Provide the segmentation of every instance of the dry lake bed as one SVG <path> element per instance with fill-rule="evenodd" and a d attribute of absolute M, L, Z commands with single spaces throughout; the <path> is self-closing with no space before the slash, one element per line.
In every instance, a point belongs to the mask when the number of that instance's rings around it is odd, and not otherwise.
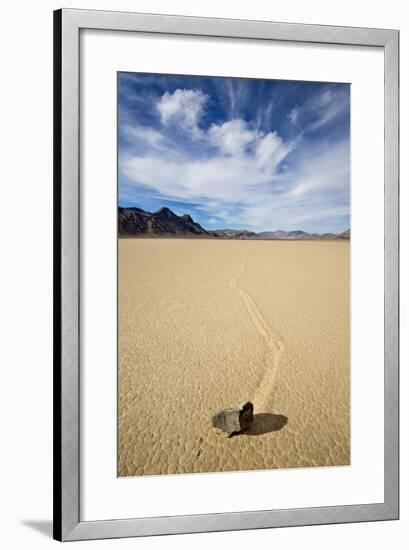
<path fill-rule="evenodd" d="M 297 241 L 124 238 L 119 240 L 118 415 L 118 475 L 125 476 L 344 465 L 350 462 L 349 307 L 349 241 Z M 229 437 L 211 427 L 211 415 L 241 401 L 251 401 L 254 405 L 254 422 L 247 432 Z"/>

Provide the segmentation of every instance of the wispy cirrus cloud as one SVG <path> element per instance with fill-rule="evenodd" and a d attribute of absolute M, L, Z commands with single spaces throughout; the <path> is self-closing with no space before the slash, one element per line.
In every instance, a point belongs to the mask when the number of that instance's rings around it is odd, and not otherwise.
<path fill-rule="evenodd" d="M 298 107 L 296 106 L 290 110 L 290 111 L 287 116 L 293 125 L 296 125 L 299 117 L 300 112 Z"/>
<path fill-rule="evenodd" d="M 349 116 L 349 88 L 336 89 L 326 88 L 320 93 L 312 97 L 301 106 L 296 106 L 291 109 L 287 116 L 293 125 L 302 125 L 304 131 L 312 132 L 336 120 L 338 117 Z"/>

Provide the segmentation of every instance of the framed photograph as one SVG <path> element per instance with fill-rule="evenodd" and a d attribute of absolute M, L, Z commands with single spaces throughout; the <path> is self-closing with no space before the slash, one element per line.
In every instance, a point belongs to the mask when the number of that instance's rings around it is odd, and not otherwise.
<path fill-rule="evenodd" d="M 54 183 L 55 208 L 54 425 L 54 537 L 62 541 L 398 519 L 398 31 L 65 9 L 54 12 Z"/>

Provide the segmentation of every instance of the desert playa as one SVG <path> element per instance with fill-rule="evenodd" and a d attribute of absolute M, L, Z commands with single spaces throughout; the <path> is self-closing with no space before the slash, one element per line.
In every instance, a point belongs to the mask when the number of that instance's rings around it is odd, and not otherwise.
<path fill-rule="evenodd" d="M 118 475 L 124 476 L 348 465 L 350 460 L 349 307 L 349 240 L 318 240 L 312 241 L 120 238 L 118 245 Z M 244 400 L 254 403 L 254 422 L 247 432 L 229 437 L 211 426 L 213 413 Z"/>

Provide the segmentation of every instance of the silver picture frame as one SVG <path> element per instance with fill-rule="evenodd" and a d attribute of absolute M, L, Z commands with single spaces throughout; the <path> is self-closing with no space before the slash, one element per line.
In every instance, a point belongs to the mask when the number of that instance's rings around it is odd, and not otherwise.
<path fill-rule="evenodd" d="M 399 31 L 390 30 L 205 18 L 69 9 L 54 11 L 54 310 L 54 538 L 63 541 L 236 530 L 399 519 L 399 441 L 398 437 L 399 355 L 399 265 Z M 80 405 L 79 401 L 80 361 L 80 217 L 79 213 L 80 181 L 79 133 L 80 119 L 80 29 L 93 29 L 153 33 L 160 39 L 161 34 L 170 34 L 296 42 L 380 47 L 384 49 L 385 71 L 384 87 L 385 153 L 384 173 L 385 283 L 384 295 L 385 313 L 384 403 L 384 502 L 368 504 L 161 517 L 91 521 L 80 521 Z"/>

